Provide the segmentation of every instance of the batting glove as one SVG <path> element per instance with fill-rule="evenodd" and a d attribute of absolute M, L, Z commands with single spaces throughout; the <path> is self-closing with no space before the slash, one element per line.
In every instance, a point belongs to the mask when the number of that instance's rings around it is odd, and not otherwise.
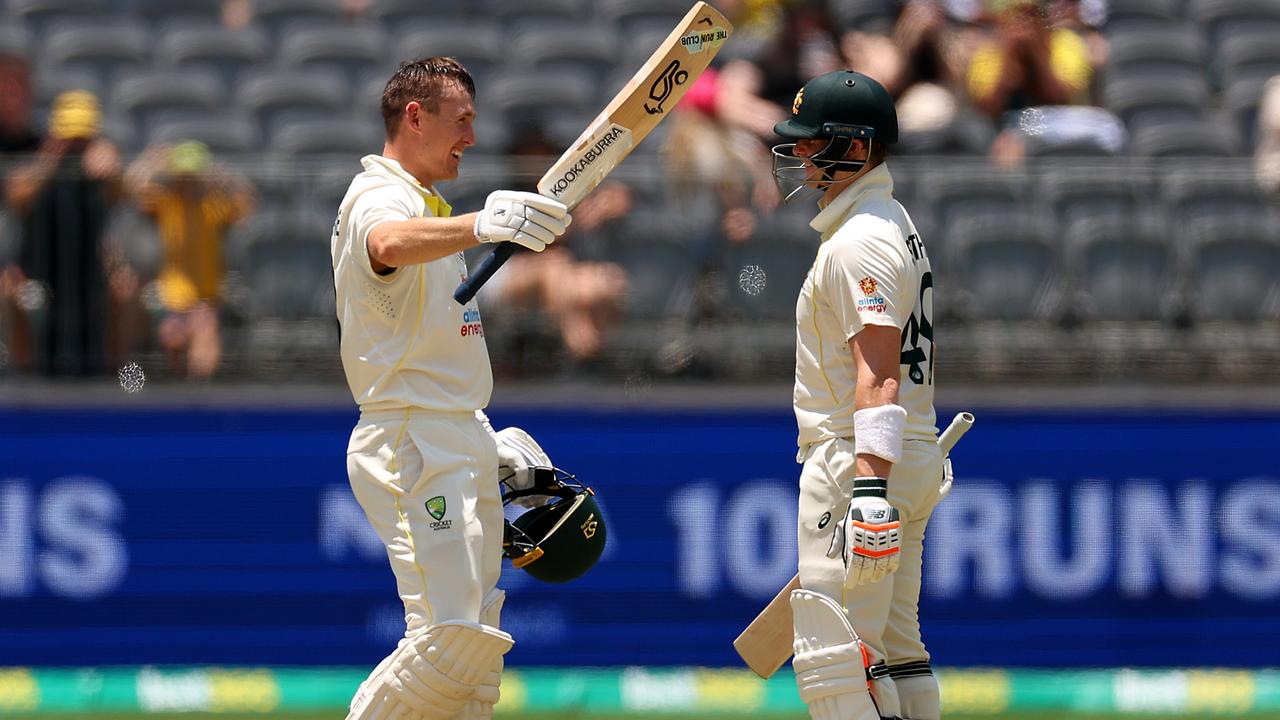
<path fill-rule="evenodd" d="M 498 473 L 499 482 L 508 490 L 526 490 L 534 487 L 534 472 L 538 469 L 553 469 L 552 463 L 546 453 L 528 433 L 517 427 L 508 427 L 496 433 L 497 452 L 499 460 Z M 520 506 L 531 508 L 545 504 L 550 498 L 544 495 L 532 495 L 513 499 L 513 503 Z"/>
<path fill-rule="evenodd" d="M 514 242 L 539 253 L 566 231 L 571 221 L 567 206 L 556 200 L 533 193 L 503 190 L 493 192 L 488 196 L 483 210 L 478 213 L 474 227 L 474 235 L 483 243 Z"/>
<path fill-rule="evenodd" d="M 896 571 L 900 563 L 901 538 L 899 512 L 887 502 L 887 479 L 875 477 L 859 477 L 854 480 L 853 498 L 844 519 L 837 524 L 828 556 L 834 558 L 838 552 L 843 560 L 846 571 L 845 586 L 849 588 L 876 582 Z"/>

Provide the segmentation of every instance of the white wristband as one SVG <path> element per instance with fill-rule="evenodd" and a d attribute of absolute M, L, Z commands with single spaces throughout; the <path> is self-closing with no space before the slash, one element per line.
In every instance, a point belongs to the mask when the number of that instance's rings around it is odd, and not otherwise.
<path fill-rule="evenodd" d="M 857 410 L 854 414 L 854 435 L 855 453 L 872 455 L 896 464 L 901 459 L 904 429 L 907 413 L 903 407 L 894 403 Z"/>

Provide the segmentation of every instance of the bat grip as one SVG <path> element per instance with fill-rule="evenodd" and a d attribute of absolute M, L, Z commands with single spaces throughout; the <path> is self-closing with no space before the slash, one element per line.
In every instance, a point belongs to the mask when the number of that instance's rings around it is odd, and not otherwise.
<path fill-rule="evenodd" d="M 515 252 L 518 244 L 511 242 L 502 242 L 480 264 L 475 271 L 460 283 L 453 295 L 454 299 L 461 305 L 465 305 L 472 300 L 480 289 Z"/>
<path fill-rule="evenodd" d="M 949 425 L 938 438 L 938 443 L 942 450 L 944 456 L 949 453 L 958 440 L 967 432 L 974 422 L 974 415 L 968 412 L 962 412 L 957 414 Z"/>

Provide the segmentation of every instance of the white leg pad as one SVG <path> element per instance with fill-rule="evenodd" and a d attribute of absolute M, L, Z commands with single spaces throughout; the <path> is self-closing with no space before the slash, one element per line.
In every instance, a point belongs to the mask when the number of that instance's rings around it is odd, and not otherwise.
<path fill-rule="evenodd" d="M 795 631 L 793 664 L 800 696 L 807 706 L 812 720 L 880 720 L 880 715 L 873 702 L 869 691 L 866 672 L 867 663 L 862 646 L 848 621 L 842 608 L 830 598 L 820 593 L 800 589 L 792 592 L 791 597 Z"/>
<path fill-rule="evenodd" d="M 476 686 L 474 695 L 453 718 L 453 720 L 488 720 L 492 718 L 494 706 L 500 698 L 500 681 L 504 666 L 503 656 L 498 654 L 488 675 Z M 480 623 L 495 628 L 500 627 L 501 612 L 505 599 L 505 591 L 494 587 L 485 597 L 480 614 Z"/>
<path fill-rule="evenodd" d="M 506 653 L 514 644 L 510 635 L 495 628 L 466 621 L 448 621 L 433 625 L 420 635 L 410 638 L 397 651 L 381 675 L 367 684 L 352 705 L 348 720 L 446 720 L 462 709 L 480 683 L 488 679 L 495 659 Z"/>
<path fill-rule="evenodd" d="M 931 674 L 895 678 L 901 704 L 903 717 L 912 720 L 940 720 L 940 691 L 936 678 Z"/>

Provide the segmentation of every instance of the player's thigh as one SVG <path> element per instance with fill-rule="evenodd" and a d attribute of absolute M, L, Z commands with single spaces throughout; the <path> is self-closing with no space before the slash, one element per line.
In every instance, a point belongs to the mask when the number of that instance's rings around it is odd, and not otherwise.
<path fill-rule="evenodd" d="M 845 571 L 842 559 L 838 553 L 834 558 L 828 557 L 835 529 L 848 507 L 854 469 L 853 464 L 852 444 L 841 440 L 830 440 L 812 446 L 806 455 L 800 477 L 797 529 L 799 576 L 803 588 L 825 594 L 839 602 L 844 582 Z"/>
<path fill-rule="evenodd" d="M 928 518 L 904 523 L 902 531 L 902 559 L 898 570 L 892 577 L 893 590 L 884 637 L 885 650 L 891 664 L 929 659 L 922 638 L 919 616 L 919 601 L 922 581 L 923 547 Z"/>

